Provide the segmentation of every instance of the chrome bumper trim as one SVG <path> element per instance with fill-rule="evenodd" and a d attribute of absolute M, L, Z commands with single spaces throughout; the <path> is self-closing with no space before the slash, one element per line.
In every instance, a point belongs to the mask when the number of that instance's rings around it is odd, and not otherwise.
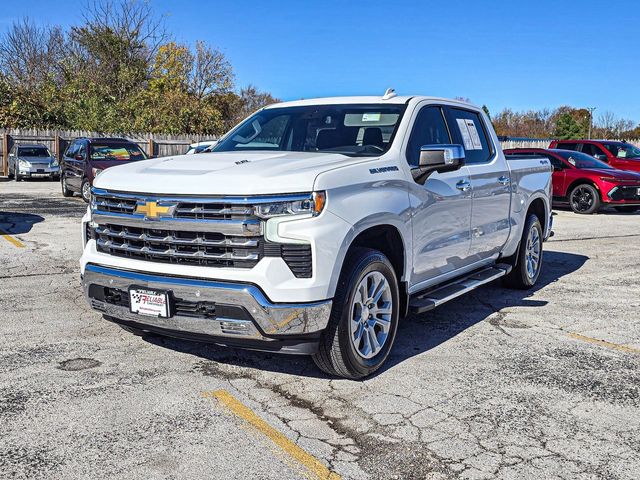
<path fill-rule="evenodd" d="M 253 285 L 178 277 L 161 276 L 88 264 L 85 268 L 82 284 L 86 298 L 92 308 L 114 317 L 174 330 L 218 336 L 249 337 L 255 339 L 272 340 L 271 336 L 301 335 L 314 333 L 324 330 L 328 323 L 332 305 L 331 300 L 309 303 L 300 303 L 286 304 L 270 302 L 258 287 Z M 150 317 L 131 313 L 128 308 L 94 300 L 89 297 L 89 287 L 93 284 L 127 291 L 131 284 L 152 289 L 171 290 L 177 297 L 192 301 L 205 301 L 244 307 L 254 320 L 253 322 L 222 318 L 214 319 L 196 318 L 176 315 L 169 318 Z M 235 322 L 225 326 L 223 322 Z M 237 322 L 243 322 L 242 326 Z"/>

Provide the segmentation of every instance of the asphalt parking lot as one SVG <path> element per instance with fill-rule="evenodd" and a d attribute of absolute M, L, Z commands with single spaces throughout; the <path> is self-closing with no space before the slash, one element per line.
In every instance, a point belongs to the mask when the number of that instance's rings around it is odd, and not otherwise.
<path fill-rule="evenodd" d="M 545 245 L 543 277 L 533 292 L 514 292 L 492 284 L 429 313 L 408 318 L 401 325 L 392 357 L 381 372 L 363 382 L 331 379 L 318 372 L 309 358 L 249 352 L 170 339 L 135 337 L 87 308 L 79 285 L 80 219 L 87 206 L 78 198 L 63 199 L 56 182 L 0 182 L 0 227 L 5 233 L 0 242 L 0 478 L 206 478 L 485 479 L 637 479 L 640 468 L 640 216 L 610 212 L 587 217 L 560 210 L 555 217 L 555 236 Z"/>

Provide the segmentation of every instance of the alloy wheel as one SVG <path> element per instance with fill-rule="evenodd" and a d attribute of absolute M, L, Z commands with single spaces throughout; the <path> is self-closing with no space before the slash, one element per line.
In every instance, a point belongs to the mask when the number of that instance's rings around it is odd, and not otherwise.
<path fill-rule="evenodd" d="M 378 354 L 384 346 L 388 338 L 391 325 L 393 306 L 393 300 L 391 288 L 385 276 L 379 272 L 371 272 L 362 279 L 355 292 L 351 310 L 350 329 L 350 337 L 355 350 L 362 358 L 369 359 Z"/>
<path fill-rule="evenodd" d="M 541 245 L 540 236 L 537 228 L 532 225 L 529 232 L 526 243 L 526 253 L 525 255 L 527 275 L 532 279 L 536 276 L 540 265 Z"/>
<path fill-rule="evenodd" d="M 573 210 L 582 212 L 587 211 L 591 208 L 593 204 L 595 199 L 591 190 L 585 187 L 579 187 L 573 192 L 571 200 L 572 206 L 575 209 Z"/>

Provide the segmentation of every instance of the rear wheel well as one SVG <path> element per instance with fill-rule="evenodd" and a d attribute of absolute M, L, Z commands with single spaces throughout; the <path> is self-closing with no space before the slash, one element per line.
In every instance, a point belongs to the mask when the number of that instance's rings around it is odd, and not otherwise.
<path fill-rule="evenodd" d="M 544 235 L 547 220 L 546 215 L 546 210 L 544 201 L 540 198 L 538 198 L 533 201 L 529 207 L 527 212 L 527 216 L 532 213 L 536 215 L 540 222 L 542 229 Z"/>
<path fill-rule="evenodd" d="M 408 307 L 408 294 L 406 282 L 401 281 L 405 271 L 405 252 L 404 243 L 400 234 L 396 227 L 389 225 L 379 225 L 374 227 L 369 228 L 358 234 L 351 244 L 347 253 L 348 256 L 354 247 L 363 247 L 378 250 L 388 258 L 392 265 L 397 278 L 400 291 L 400 317 L 406 316 Z"/>

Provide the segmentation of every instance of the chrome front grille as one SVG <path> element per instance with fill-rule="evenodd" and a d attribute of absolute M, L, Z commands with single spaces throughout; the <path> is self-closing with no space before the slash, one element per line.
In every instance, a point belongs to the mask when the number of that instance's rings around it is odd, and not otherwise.
<path fill-rule="evenodd" d="M 277 196 L 243 197 L 236 196 L 212 197 L 158 196 L 107 191 L 93 188 L 91 208 L 93 228 L 88 229 L 87 238 L 95 239 L 98 252 L 123 257 L 154 262 L 215 267 L 251 268 L 264 257 L 281 257 L 297 278 L 308 278 L 312 276 L 311 245 L 282 244 L 267 242 L 262 234 L 262 220 L 254 214 L 256 204 L 307 198 L 309 194 Z"/>
<path fill-rule="evenodd" d="M 121 256 L 158 262 L 208 266 L 251 268 L 262 258 L 261 238 L 230 237 L 214 232 L 201 232 L 177 231 L 149 228 L 132 227 L 110 224 L 104 224 L 94 228 L 94 234 L 98 251 L 117 256 Z"/>

